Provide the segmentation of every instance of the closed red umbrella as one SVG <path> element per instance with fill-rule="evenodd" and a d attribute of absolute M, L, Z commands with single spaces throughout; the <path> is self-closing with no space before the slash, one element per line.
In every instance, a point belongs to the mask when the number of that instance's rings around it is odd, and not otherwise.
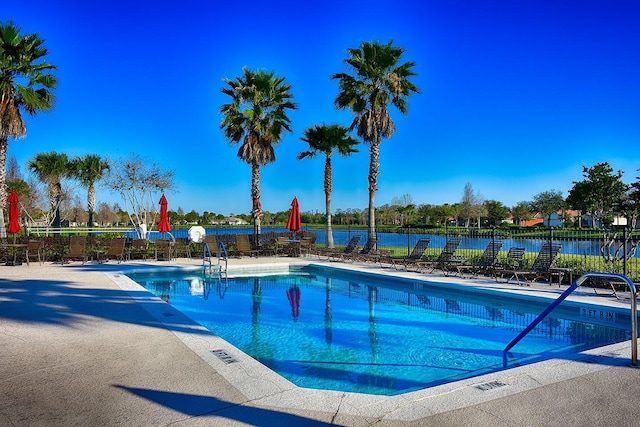
<path fill-rule="evenodd" d="M 159 201 L 160 207 L 160 219 L 157 228 L 159 232 L 163 233 L 170 232 L 171 230 L 168 218 L 168 201 L 163 193 Z"/>
<path fill-rule="evenodd" d="M 19 200 L 17 195 L 15 192 L 11 192 L 7 200 L 9 204 L 9 222 L 7 232 L 14 234 L 14 241 L 16 233 L 20 232 L 21 228 L 19 221 Z"/>
<path fill-rule="evenodd" d="M 286 293 L 292 309 L 292 316 L 294 321 L 298 320 L 300 306 L 301 292 L 298 286 L 296 285 L 287 290 Z"/>
<path fill-rule="evenodd" d="M 296 232 L 300 230 L 301 226 L 300 212 L 297 197 L 294 198 L 291 204 L 291 209 L 286 228 L 292 232 Z"/>

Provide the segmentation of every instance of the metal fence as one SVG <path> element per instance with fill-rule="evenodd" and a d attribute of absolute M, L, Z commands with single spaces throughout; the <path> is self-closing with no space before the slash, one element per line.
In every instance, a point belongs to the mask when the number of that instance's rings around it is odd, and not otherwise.
<path fill-rule="evenodd" d="M 443 249 L 448 239 L 458 237 L 463 239 L 454 255 L 469 264 L 477 263 L 485 248 L 494 240 L 500 240 L 503 244 L 497 261 L 505 259 L 511 246 L 525 248 L 524 269 L 532 266 L 544 243 L 560 244 L 560 252 L 554 263 L 554 267 L 570 269 L 574 278 L 586 272 L 593 271 L 618 273 L 626 275 L 635 282 L 640 282 L 640 268 L 637 247 L 640 240 L 640 232 L 625 230 L 517 228 L 505 228 L 497 227 L 481 229 L 450 228 L 446 229 L 426 229 L 408 228 L 399 230 L 379 228 L 376 236 L 379 249 L 391 251 L 393 256 L 401 258 L 407 256 L 420 238 L 430 238 L 430 243 L 425 255 L 435 258 Z M 359 249 L 366 244 L 368 233 L 364 228 L 339 228 L 332 231 L 335 246 L 343 246 L 356 234 L 361 236 Z M 122 233 L 133 238 L 136 231 L 130 228 L 81 229 L 69 228 L 56 231 L 63 236 L 89 232 L 99 234 Z M 230 242 L 235 234 L 253 234 L 253 227 L 229 227 L 215 226 L 206 229 L 206 234 L 215 234 Z M 315 244 L 323 247 L 326 242 L 326 232 L 323 227 L 313 228 L 305 227 L 304 232 L 312 233 L 317 237 Z M 283 227 L 264 227 L 262 231 L 264 239 L 271 234 L 289 232 Z M 31 237 L 46 235 L 51 236 L 52 230 L 31 229 L 28 236 L 20 236 L 24 239 Z M 188 239 L 188 229 L 174 229 L 171 234 L 177 239 Z"/>
<path fill-rule="evenodd" d="M 553 267 L 570 269 L 574 278 L 590 271 L 609 272 L 624 274 L 636 282 L 640 281 L 640 269 L 637 248 L 640 238 L 640 234 L 624 230 L 558 229 L 534 229 L 516 228 L 510 229 L 493 228 L 489 229 L 451 229 L 433 232 L 425 230 L 411 229 L 402 234 L 383 232 L 377 234 L 379 247 L 393 251 L 395 256 L 405 256 L 420 238 L 430 238 L 430 244 L 426 254 L 436 256 L 444 247 L 449 238 L 458 237 L 463 239 L 454 255 L 470 264 L 476 263 L 489 243 L 498 239 L 504 244 L 498 256 L 498 261 L 505 259 L 510 248 L 515 247 L 525 248 L 524 268 L 531 267 L 546 242 L 560 245 L 560 252 L 554 262 Z M 366 230 L 362 236 L 366 239 Z"/>

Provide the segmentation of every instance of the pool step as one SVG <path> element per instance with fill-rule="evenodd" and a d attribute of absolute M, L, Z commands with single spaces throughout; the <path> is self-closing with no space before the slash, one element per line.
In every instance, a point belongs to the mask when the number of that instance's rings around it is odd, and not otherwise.
<path fill-rule="evenodd" d="M 226 272 L 222 267 L 222 265 L 213 265 L 213 264 L 204 267 L 204 273 L 206 277 L 210 277 L 215 276 L 219 278 L 223 278 L 223 275 L 226 276 Z"/>

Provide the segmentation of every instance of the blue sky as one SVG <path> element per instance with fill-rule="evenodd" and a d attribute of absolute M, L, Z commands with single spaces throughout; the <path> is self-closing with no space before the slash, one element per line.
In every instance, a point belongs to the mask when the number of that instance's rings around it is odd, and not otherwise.
<path fill-rule="evenodd" d="M 509 207 L 549 189 L 560 190 L 565 197 L 573 182 L 582 179 L 582 167 L 606 161 L 624 173 L 625 182 L 635 181 L 640 163 L 640 24 L 640 1 L 466 0 L 358 1 L 145 1 L 21 0 L 2 4 L 0 21 L 12 20 L 26 32 L 37 32 L 44 38 L 59 79 L 55 111 L 27 118 L 27 138 L 9 141 L 9 156 L 15 156 L 25 174 L 27 161 L 38 152 L 57 151 L 73 156 L 91 154 L 123 158 L 133 151 L 175 173 L 176 192 L 168 192 L 169 208 L 223 213 L 250 213 L 250 166 L 240 161 L 220 130 L 223 78 L 239 77 L 243 67 L 273 71 L 287 79 L 299 109 L 290 113 L 293 129 L 276 147 L 276 162 L 261 169 L 262 209 L 273 212 L 287 210 L 296 195 L 303 211 L 324 211 L 323 158 L 297 160 L 296 155 L 308 147 L 300 139 L 306 127 L 322 123 L 351 125 L 352 114 L 333 108 L 338 86 L 329 76 L 345 70 L 346 49 L 358 47 L 362 41 L 393 42 L 406 50 L 403 61 L 414 61 L 420 93 L 411 97 L 407 116 L 391 111 L 397 130 L 392 139 L 382 141 L 377 207 L 408 193 L 416 204 L 459 203 L 466 181 L 486 199 L 499 200 Z M 359 154 L 334 160 L 333 209 L 367 208 L 368 146 L 361 144 Z M 119 198 L 105 189 L 98 189 L 98 201 L 117 202 Z"/>

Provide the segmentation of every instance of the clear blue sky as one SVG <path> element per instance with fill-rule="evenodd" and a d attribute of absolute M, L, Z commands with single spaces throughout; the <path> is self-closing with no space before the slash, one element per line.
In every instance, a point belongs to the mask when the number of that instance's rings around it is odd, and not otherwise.
<path fill-rule="evenodd" d="M 223 79 L 239 76 L 243 67 L 273 71 L 287 79 L 299 109 L 291 113 L 293 129 L 276 147 L 276 162 L 261 169 L 262 209 L 273 212 L 287 210 L 294 195 L 298 197 L 302 211 L 324 211 L 323 158 L 297 160 L 296 155 L 308 147 L 300 139 L 305 128 L 320 123 L 350 125 L 353 115 L 333 109 L 338 84 L 329 77 L 344 70 L 345 49 L 358 47 L 362 41 L 390 41 L 406 50 L 404 61 L 415 61 L 420 94 L 410 97 L 407 116 L 391 111 L 397 130 L 392 139 L 382 141 L 377 207 L 408 193 L 416 204 L 459 203 L 467 181 L 479 195 L 511 206 L 544 190 L 561 190 L 565 197 L 573 182 L 582 179 L 582 167 L 608 161 L 615 170 L 623 170 L 625 182 L 635 181 L 640 163 L 640 2 L 636 0 L 436 1 L 248 1 L 23 0 L 2 2 L 0 21 L 12 20 L 26 32 L 37 32 L 45 39 L 59 79 L 55 111 L 27 119 L 27 139 L 10 141 L 9 150 L 26 174 L 26 163 L 35 153 L 55 150 L 71 156 L 93 154 L 119 157 L 135 152 L 175 172 L 176 193 L 168 193 L 169 208 L 223 213 L 250 213 L 250 167 L 238 159 L 219 129 Z M 362 144 L 360 154 L 334 160 L 333 209 L 367 208 L 368 146 Z M 106 189 L 98 189 L 97 201 L 118 201 Z"/>

